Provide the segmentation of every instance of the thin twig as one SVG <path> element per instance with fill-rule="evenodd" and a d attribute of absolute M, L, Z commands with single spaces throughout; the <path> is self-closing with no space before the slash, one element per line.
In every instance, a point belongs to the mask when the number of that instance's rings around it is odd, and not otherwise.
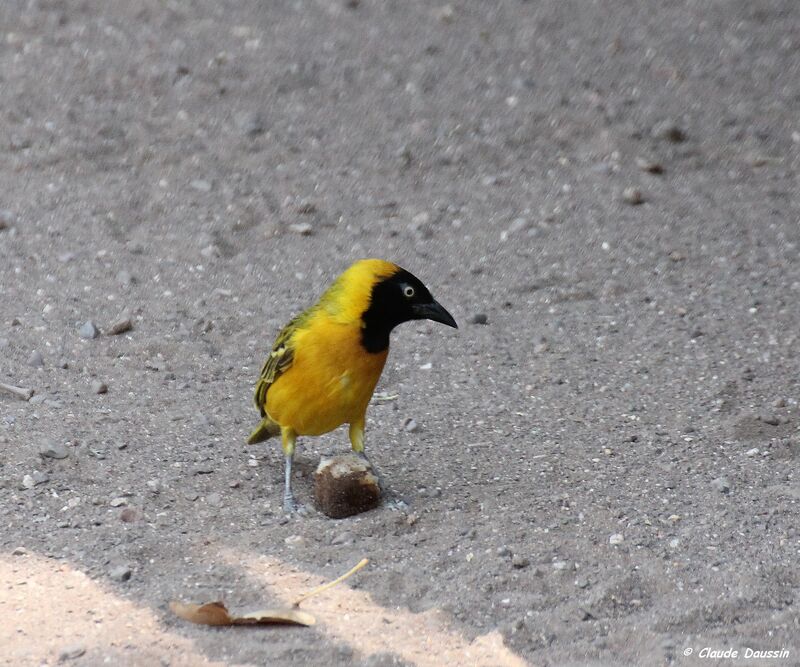
<path fill-rule="evenodd" d="M 343 581 L 368 564 L 369 559 L 365 558 L 345 574 L 332 581 L 325 584 L 321 585 L 302 595 L 293 603 L 293 607 L 298 607 L 301 602 L 330 588 Z"/>
<path fill-rule="evenodd" d="M 34 395 L 34 390 L 30 388 L 19 387 L 7 384 L 0 382 L 0 390 L 4 391 L 8 393 L 16 396 L 26 401 L 27 401 Z"/>

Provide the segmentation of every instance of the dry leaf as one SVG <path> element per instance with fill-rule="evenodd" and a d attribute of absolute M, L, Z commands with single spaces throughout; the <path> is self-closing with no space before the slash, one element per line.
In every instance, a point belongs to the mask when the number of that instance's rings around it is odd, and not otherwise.
<path fill-rule="evenodd" d="M 189 604 L 174 601 L 170 603 L 170 608 L 177 616 L 193 623 L 214 626 L 283 624 L 310 626 L 315 624 L 316 620 L 314 616 L 298 609 L 273 609 L 261 610 L 237 616 L 231 615 L 223 603 L 219 601 L 201 605 Z"/>
<path fill-rule="evenodd" d="M 223 602 L 219 601 L 198 605 L 172 601 L 169 606 L 172 612 L 181 618 L 194 623 L 212 626 L 252 625 L 261 625 L 280 624 L 310 626 L 315 625 L 316 621 L 315 617 L 307 612 L 301 611 L 298 607 L 303 600 L 316 595 L 343 581 L 368 564 L 369 560 L 365 558 L 345 574 L 332 581 L 317 587 L 301 596 L 296 600 L 291 609 L 269 609 L 252 612 L 239 616 L 231 616 Z"/>

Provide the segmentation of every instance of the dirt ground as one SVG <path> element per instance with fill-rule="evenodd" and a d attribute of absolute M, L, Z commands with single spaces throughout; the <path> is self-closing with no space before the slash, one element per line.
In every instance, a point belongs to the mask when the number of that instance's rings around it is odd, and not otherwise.
<path fill-rule="evenodd" d="M 0 10 L 0 382 L 36 391 L 28 402 L 0 391 L 0 665 L 143 665 L 800 665 L 800 475 L 800 309 L 800 7 L 795 0 L 526 1 L 236 0 L 4 0 Z M 316 512 L 287 520 L 281 511 L 282 455 L 276 443 L 247 448 L 243 441 L 258 419 L 250 397 L 260 366 L 279 328 L 355 258 L 374 256 L 394 260 L 420 277 L 462 325 L 458 331 L 425 322 L 399 327 L 379 390 L 387 398 L 370 407 L 366 448 L 388 488 L 382 508 L 336 522 Z M 169 600 L 224 601 L 234 610 L 277 605 L 349 569 L 364 556 L 372 562 L 354 578 L 303 606 L 319 618 L 315 628 L 216 629 L 190 625 L 169 614 Z M 311 506 L 311 474 L 321 455 L 348 449 L 345 430 L 301 442 L 295 488 L 299 501 Z M 111 325 L 128 316 L 133 329 L 109 336 Z M 739 650 L 738 658 L 716 659 L 709 651 Z M 746 650 L 779 652 L 776 657 L 747 657 Z"/>

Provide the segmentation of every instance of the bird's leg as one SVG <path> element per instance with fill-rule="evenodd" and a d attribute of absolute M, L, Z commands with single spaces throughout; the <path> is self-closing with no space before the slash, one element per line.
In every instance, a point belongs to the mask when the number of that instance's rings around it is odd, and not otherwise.
<path fill-rule="evenodd" d="M 363 417 L 360 419 L 350 423 L 349 431 L 349 435 L 353 452 L 367 463 L 369 467 L 378 479 L 379 486 L 383 487 L 381 475 L 366 455 L 364 449 L 365 425 L 365 418 Z"/>
<path fill-rule="evenodd" d="M 358 420 L 351 422 L 349 428 L 349 435 L 352 451 L 357 455 L 371 464 L 364 451 L 365 421 L 363 417 Z"/>
<path fill-rule="evenodd" d="M 292 465 L 296 439 L 296 433 L 290 428 L 282 428 L 281 432 L 282 438 L 282 446 L 285 457 L 285 480 L 283 502 L 285 513 L 292 514 L 298 509 L 292 494 L 291 487 Z"/>

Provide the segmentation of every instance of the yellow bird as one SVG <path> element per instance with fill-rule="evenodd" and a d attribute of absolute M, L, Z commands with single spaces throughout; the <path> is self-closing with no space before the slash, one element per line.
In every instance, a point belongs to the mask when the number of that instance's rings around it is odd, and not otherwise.
<path fill-rule="evenodd" d="M 318 302 L 290 321 L 279 334 L 263 367 L 255 391 L 255 403 L 263 419 L 247 440 L 250 445 L 281 434 L 285 460 L 284 510 L 291 513 L 295 508 L 291 488 L 291 470 L 296 438 L 301 435 L 322 435 L 348 422 L 350 440 L 353 451 L 363 456 L 366 410 L 382 371 L 388 354 L 390 334 L 394 327 L 406 321 L 428 319 L 457 328 L 455 320 L 432 296 L 423 283 L 409 272 L 392 263 L 377 259 L 366 259 L 355 262 L 327 289 Z"/>

